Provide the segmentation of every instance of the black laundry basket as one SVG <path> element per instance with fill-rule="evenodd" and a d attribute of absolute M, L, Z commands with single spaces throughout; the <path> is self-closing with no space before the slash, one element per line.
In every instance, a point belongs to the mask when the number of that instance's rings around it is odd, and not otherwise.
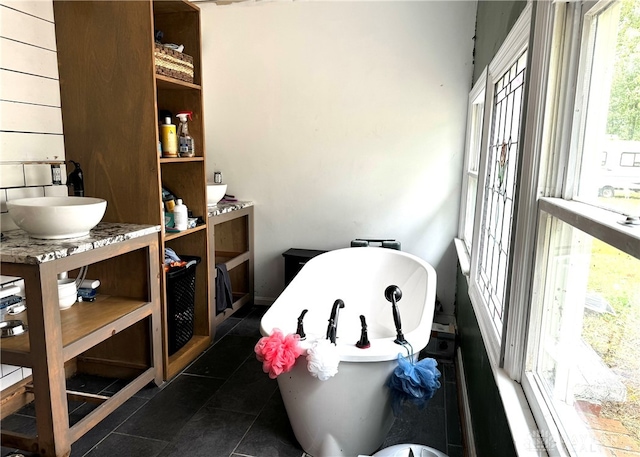
<path fill-rule="evenodd" d="M 189 256 L 184 255 L 179 257 L 188 263 L 182 267 L 173 268 L 166 273 L 167 283 L 167 312 L 168 334 L 168 354 L 172 355 L 185 345 L 192 338 L 194 329 L 196 269 L 201 260 L 201 257 Z"/>

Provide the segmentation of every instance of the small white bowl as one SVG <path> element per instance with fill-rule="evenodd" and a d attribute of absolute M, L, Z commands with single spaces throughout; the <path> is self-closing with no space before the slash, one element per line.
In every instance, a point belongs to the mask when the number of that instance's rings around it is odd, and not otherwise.
<path fill-rule="evenodd" d="M 207 184 L 207 205 L 214 205 L 218 203 L 224 196 L 226 192 L 227 188 L 227 184 Z"/>
<path fill-rule="evenodd" d="M 58 285 L 59 305 L 62 310 L 70 308 L 77 300 L 77 296 L 76 279 L 58 279 Z"/>

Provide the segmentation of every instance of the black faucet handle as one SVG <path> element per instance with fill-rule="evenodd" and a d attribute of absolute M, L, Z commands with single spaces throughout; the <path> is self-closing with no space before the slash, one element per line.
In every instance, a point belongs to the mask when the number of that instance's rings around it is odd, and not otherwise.
<path fill-rule="evenodd" d="M 327 330 L 327 334 L 326 338 L 330 340 L 331 342 L 335 344 L 336 337 L 337 332 L 338 318 L 339 310 L 345 307 L 344 301 L 340 299 L 336 299 L 333 305 L 331 313 L 329 320 L 329 324 Z"/>
<path fill-rule="evenodd" d="M 360 340 L 356 343 L 356 347 L 363 349 L 369 348 L 371 344 L 368 338 L 367 326 L 365 317 L 364 315 L 360 315 L 361 325 L 361 335 Z"/>
<path fill-rule="evenodd" d="M 303 319 L 305 315 L 308 311 L 308 309 L 304 309 L 298 318 L 297 323 L 297 329 L 296 333 L 300 336 L 300 340 L 302 340 L 306 339 L 306 335 L 303 328 Z"/>
<path fill-rule="evenodd" d="M 396 285 L 389 285 L 385 290 L 384 295 L 385 293 L 385 298 L 390 302 L 397 302 L 401 300 L 402 296 L 402 292 L 400 288 Z"/>
<path fill-rule="evenodd" d="M 402 329 L 401 320 L 399 311 L 397 307 L 397 303 L 402 297 L 402 293 L 399 287 L 395 285 L 389 285 L 385 290 L 385 298 L 392 304 L 392 308 L 394 323 L 396 328 L 397 336 L 396 340 L 393 341 L 398 344 L 403 344 L 407 342 L 403 334 Z"/>

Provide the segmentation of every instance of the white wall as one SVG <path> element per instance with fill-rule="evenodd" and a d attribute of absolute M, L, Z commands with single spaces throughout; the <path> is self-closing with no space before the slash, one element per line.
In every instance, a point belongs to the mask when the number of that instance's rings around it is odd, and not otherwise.
<path fill-rule="evenodd" d="M 0 0 L 0 229 L 5 230 L 17 228 L 7 213 L 6 201 L 23 197 L 54 196 L 67 195 L 65 161 L 62 127 L 53 6 L 52 0 Z M 60 169 L 60 178 L 54 186 L 52 165 Z"/>
<path fill-rule="evenodd" d="M 67 195 L 65 161 L 62 128 L 53 6 L 52 0 L 0 0 L 0 229 L 7 230 L 18 228 L 7 214 L 6 201 L 23 197 Z M 30 375 L 32 369 L 4 364 L 0 366 L 0 391 Z M 52 165 L 60 170 L 60 180 L 54 185 Z M 23 281 L 17 284 L 24 290 Z"/>
<path fill-rule="evenodd" d="M 346 246 L 357 237 L 385 237 L 400 240 L 403 250 L 417 255 L 433 264 L 439 275 L 438 294 L 448 312 L 453 312 L 456 264 L 453 245 L 458 219 L 467 94 L 471 87 L 473 42 L 476 2 L 397 2 L 262 2 L 217 6 L 212 3 L 198 3 L 202 10 L 205 115 L 208 173 L 220 169 L 232 195 L 256 202 L 256 296 L 266 301 L 277 297 L 283 287 L 283 252 L 289 248 L 332 249 Z"/>

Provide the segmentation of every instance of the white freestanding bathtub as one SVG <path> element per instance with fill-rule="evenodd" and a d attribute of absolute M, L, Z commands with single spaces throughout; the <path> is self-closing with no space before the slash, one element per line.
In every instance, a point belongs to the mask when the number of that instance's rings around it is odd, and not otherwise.
<path fill-rule="evenodd" d="M 313 258 L 302 269 L 261 319 L 261 332 L 265 337 L 277 328 L 285 334 L 296 332 L 298 319 L 303 310 L 308 309 L 303 321 L 306 339 L 300 343 L 306 350 L 317 340 L 326 338 L 328 322 L 334 300 L 343 299 L 345 307 L 339 310 L 336 343 L 340 357 L 337 375 L 325 381 L 312 377 L 308 370 L 305 354 L 298 358 L 293 369 L 277 377 L 280 391 L 296 438 L 305 451 L 314 457 L 370 455 L 380 447 L 393 423 L 390 392 L 385 384 L 396 366 L 398 353 L 407 356 L 407 350 L 395 342 L 396 332 L 391 303 L 385 299 L 384 290 L 390 285 L 396 285 L 403 291 L 398 305 L 404 337 L 411 344 L 416 355 L 429 342 L 435 302 L 436 274 L 432 266 L 415 256 L 395 250 L 374 247 L 332 250 Z M 360 315 L 365 315 L 371 346 L 365 350 L 355 347 L 361 336 Z"/>

